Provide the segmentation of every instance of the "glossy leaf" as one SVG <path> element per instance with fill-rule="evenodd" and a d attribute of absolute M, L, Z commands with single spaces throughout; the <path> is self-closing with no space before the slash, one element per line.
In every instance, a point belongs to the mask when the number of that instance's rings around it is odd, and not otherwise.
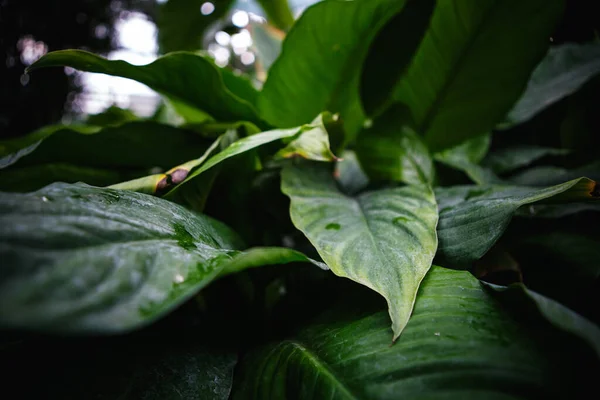
<path fill-rule="evenodd" d="M 265 120 L 274 126 L 287 128 L 306 123 L 324 110 L 340 113 L 345 125 L 351 136 L 357 132 L 365 116 L 359 98 L 359 87 L 361 67 L 369 46 L 379 29 L 397 12 L 404 6 L 406 1 L 372 0 L 370 1 L 344 1 L 320 2 L 306 9 L 285 38 L 280 56 L 271 67 L 269 74 L 258 100 L 258 109 Z"/>
<path fill-rule="evenodd" d="M 0 165 L 7 166 L 18 161 L 18 166 L 35 165 L 50 163 L 66 163 L 89 167 L 112 168 L 146 168 L 159 167 L 168 168 L 189 159 L 196 157 L 206 149 L 209 142 L 190 131 L 152 122 L 137 121 L 117 126 L 104 127 L 84 125 L 53 125 L 45 127 L 26 136 L 0 141 L 0 160 L 11 160 L 6 162 L 0 161 Z"/>
<path fill-rule="evenodd" d="M 395 340 L 400 335 L 410 316 L 419 284 L 429 269 L 437 247 L 436 226 L 438 217 L 435 198 L 431 189 L 425 185 L 380 190 L 364 193 L 356 197 L 348 197 L 339 191 L 329 169 L 325 166 L 307 165 L 287 166 L 282 173 L 282 191 L 291 198 L 290 215 L 295 226 L 305 234 L 325 262 L 336 275 L 349 278 L 370 288 L 385 297 L 388 304 Z"/>
<path fill-rule="evenodd" d="M 547 156 L 558 156 L 568 154 L 570 150 L 564 149 L 552 148 L 537 146 L 515 146 L 497 150 L 486 158 L 485 165 L 489 166 L 494 172 L 501 174 L 526 166 L 538 160 Z"/>
<path fill-rule="evenodd" d="M 220 222 L 155 197 L 133 192 L 58 183 L 29 194 L 0 194 L 0 256 L 3 260 L 0 271 L 0 323 L 3 327 L 77 333 L 110 333 L 127 331 L 147 324 L 171 311 L 225 271 L 231 273 L 247 267 L 308 260 L 296 252 L 274 249 L 246 253 L 235 251 L 243 246 L 236 234 Z"/>
<path fill-rule="evenodd" d="M 276 247 L 256 247 L 235 255 L 222 272 L 221 276 L 227 275 L 251 268 L 275 264 L 285 264 L 295 262 L 299 262 L 310 263 L 320 268 L 325 270 L 329 269 L 326 264 L 310 259 L 305 255 L 293 249 Z"/>
<path fill-rule="evenodd" d="M 439 255 L 453 266 L 462 267 L 482 257 L 494 244 L 504 232 L 518 208 L 525 205 L 546 202 L 556 203 L 585 201 L 596 202 L 600 200 L 596 188 L 597 184 L 593 181 L 586 178 L 581 178 L 558 185 L 542 189 L 526 187 L 498 185 L 478 186 L 458 186 L 447 188 L 438 188 L 436 191 L 440 212 L 438 228 L 439 246 Z"/>
<path fill-rule="evenodd" d="M 541 60 L 548 47 L 548 39 L 562 13 L 563 1 L 534 0 L 525 2 L 517 0 L 451 0 L 438 2 L 428 30 L 404 77 L 396 88 L 395 99 L 410 107 L 416 123 L 416 130 L 425 134 L 426 140 L 434 151 L 454 146 L 467 139 L 488 132 L 501 120 L 521 94 L 535 65 Z M 508 29 L 506 21 L 511 21 Z"/>
<path fill-rule="evenodd" d="M 508 399 L 553 397 L 559 394 L 570 395 L 582 384 L 588 385 L 583 377 L 575 383 L 568 361 L 573 347 L 548 332 L 526 328 L 509 316 L 469 273 L 449 270 L 434 266 L 424 280 L 419 291 L 413 315 L 404 332 L 397 342 L 390 346 L 386 314 L 382 311 L 364 306 L 365 300 L 353 301 L 349 298 L 293 338 L 267 346 L 242 360 L 234 386 L 233 399 L 352 399 L 443 398 L 447 399 L 488 398 Z M 590 365 L 591 371 L 598 371 L 598 364 Z"/>
<path fill-rule="evenodd" d="M 551 48 L 546 56 L 535 69 L 523 94 L 507 115 L 506 121 L 502 124 L 503 128 L 527 121 L 535 115 L 552 104 L 575 92 L 589 80 L 600 73 L 600 44 L 596 43 L 584 44 L 573 44 L 569 43 Z"/>
<path fill-rule="evenodd" d="M 66 50 L 48 53 L 28 68 L 30 72 L 40 68 L 63 66 L 68 66 L 81 71 L 100 73 L 132 79 L 142 83 L 146 85 L 184 107 L 189 107 L 204 111 L 220 121 L 231 121 L 244 120 L 261 124 L 253 105 L 233 94 L 225 85 L 220 71 L 212 62 L 201 56 L 192 53 L 180 52 L 171 53 L 158 59 L 151 64 L 140 66 L 135 66 L 120 60 L 108 60 L 88 52 L 77 50 Z"/>
<path fill-rule="evenodd" d="M 435 171 L 432 159 L 427 147 L 416 132 L 410 128 L 410 120 L 404 108 L 395 107 L 390 109 L 383 115 L 374 121 L 372 127 L 362 130 L 357 138 L 356 151 L 362 167 L 370 178 L 374 180 L 402 182 L 412 184 L 432 183 L 435 175 Z"/>

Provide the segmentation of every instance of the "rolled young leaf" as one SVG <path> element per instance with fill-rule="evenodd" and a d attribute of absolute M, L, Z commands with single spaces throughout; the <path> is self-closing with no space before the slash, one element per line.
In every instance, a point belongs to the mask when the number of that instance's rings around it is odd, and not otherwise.
<path fill-rule="evenodd" d="M 429 28 L 405 75 L 400 81 L 394 95 L 395 99 L 410 107 L 416 124 L 416 130 L 423 133 L 432 150 L 441 150 L 456 145 L 469 138 L 489 132 L 505 115 L 522 93 L 535 66 L 543 57 L 548 47 L 548 38 L 551 34 L 562 13 L 564 1 L 560 0 L 448 0 L 437 2 Z"/>
<path fill-rule="evenodd" d="M 600 201 L 600 196 L 597 190 L 597 183 L 587 178 L 581 178 L 558 185 L 542 189 L 526 187 L 499 185 L 477 186 L 459 186 L 436 189 L 436 196 L 438 200 L 440 215 L 438 228 L 439 246 L 439 251 L 438 255 L 442 257 L 454 267 L 463 267 L 480 258 L 489 250 L 505 231 L 513 216 L 519 207 L 530 204 L 544 201 L 553 203 L 591 201 Z"/>
<path fill-rule="evenodd" d="M 244 246 L 237 235 L 223 224 L 206 216 L 194 213 L 180 206 L 155 197 L 129 191 L 97 188 L 81 184 L 71 185 L 58 183 L 29 194 L 0 193 L 0 318 L 0 325 L 4 327 L 75 333 L 113 333 L 126 331 L 146 325 L 166 314 L 196 293 L 226 270 L 228 274 L 249 267 L 298 261 L 310 261 L 296 252 L 277 249 L 269 249 L 250 253 L 238 252 Z"/>
<path fill-rule="evenodd" d="M 382 295 L 387 300 L 393 329 L 393 340 L 397 339 L 406 325 L 411 314 L 419 284 L 429 269 L 437 247 L 436 225 L 438 218 L 436 201 L 432 190 L 426 185 L 415 185 L 398 188 L 378 190 L 361 194 L 356 197 L 349 197 L 340 192 L 327 165 L 316 165 L 307 163 L 285 167 L 282 173 L 282 191 L 291 198 L 290 214 L 294 225 L 306 235 L 327 265 L 336 275 L 349 278 L 368 287 Z"/>
<path fill-rule="evenodd" d="M 494 399 L 549 398 L 575 395 L 572 390 L 580 390 L 578 396 L 595 385 L 587 379 L 599 370 L 599 363 L 589 365 L 590 374 L 583 376 L 579 368 L 573 371 L 574 354 L 581 357 L 580 349 L 547 329 L 517 323 L 468 272 L 450 270 L 434 266 L 423 280 L 411 319 L 399 340 L 390 347 L 387 318 L 381 306 L 374 307 L 365 304 L 368 298 L 347 295 L 341 304 L 328 311 L 294 337 L 264 347 L 243 358 L 238 366 L 232 399 L 359 399 L 389 400 L 401 398 Z"/>
<path fill-rule="evenodd" d="M 85 51 L 77 50 L 65 50 L 48 53 L 29 67 L 30 72 L 40 68 L 62 66 L 68 66 L 81 71 L 100 73 L 132 79 L 144 84 L 173 101 L 175 107 L 179 103 L 186 107 L 190 107 L 206 112 L 219 121 L 233 121 L 244 120 L 264 125 L 258 116 L 252 104 L 232 93 L 225 85 L 220 71 L 212 62 L 197 54 L 185 52 L 174 52 L 159 58 L 151 64 L 140 66 L 135 66 L 121 60 L 109 60 Z"/>

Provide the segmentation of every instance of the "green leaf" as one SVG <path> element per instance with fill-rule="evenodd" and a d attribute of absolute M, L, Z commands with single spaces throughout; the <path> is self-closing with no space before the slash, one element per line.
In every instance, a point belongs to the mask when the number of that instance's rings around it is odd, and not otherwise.
<path fill-rule="evenodd" d="M 207 15 L 200 12 L 201 6 L 207 1 L 203 0 L 169 0 L 164 4 L 160 4 L 158 10 L 156 20 L 158 32 L 158 42 L 162 53 L 184 50 L 199 50 L 204 48 L 203 43 L 204 34 L 211 25 L 226 15 L 234 0 L 214 0 L 210 2 L 214 5 L 214 11 Z"/>
<path fill-rule="evenodd" d="M 312 120 L 316 115 L 324 110 L 339 113 L 351 137 L 355 135 L 364 120 L 364 114 L 359 98 L 359 89 L 361 66 L 366 55 L 370 44 L 381 27 L 397 12 L 404 6 L 406 1 L 372 0 L 368 1 L 332 1 L 320 2 L 306 9 L 290 31 L 283 43 L 282 53 L 272 66 L 269 72 L 268 78 L 258 99 L 258 109 L 265 120 L 275 126 L 284 128 L 296 126 Z"/>
<path fill-rule="evenodd" d="M 244 358 L 236 370 L 233 399 L 371 399 L 376 400 L 406 398 L 483 399 L 509 399 L 562 397 L 573 395 L 573 390 L 586 390 L 594 385 L 581 376 L 581 369 L 568 363 L 574 361 L 573 353 L 581 355 L 576 347 L 547 331 L 530 329 L 512 319 L 469 273 L 449 270 L 434 266 L 422 282 L 411 319 L 399 340 L 390 347 L 386 315 L 380 308 L 366 307 L 364 296 L 354 301 L 350 293 L 339 307 L 335 307 L 293 338 L 269 345 Z M 597 363 L 589 366 L 592 376 L 598 369 Z"/>
<path fill-rule="evenodd" d="M 402 11 L 398 13 L 378 32 L 376 37 L 370 46 L 362 70 L 360 85 L 360 92 L 361 102 L 367 115 L 372 116 L 377 116 L 387 109 L 393 101 L 393 92 L 398 82 L 403 76 L 427 30 L 436 2 L 432 0 L 421 0 L 417 1 L 408 1 Z"/>
<path fill-rule="evenodd" d="M 403 107 L 392 107 L 386 113 L 374 121 L 372 127 L 362 130 L 358 136 L 355 150 L 362 167 L 369 177 L 374 180 L 402 182 L 412 184 L 432 183 L 435 175 L 435 171 L 432 160 L 427 147 L 416 132 L 410 128 L 409 116 Z"/>
<path fill-rule="evenodd" d="M 339 132 L 341 127 L 338 115 L 332 115 L 329 113 L 323 113 L 311 124 L 316 127 L 313 129 L 304 130 L 297 138 L 293 140 L 284 148 L 277 153 L 276 157 L 290 158 L 298 156 L 310 160 L 331 162 L 338 159 L 333 153 L 330 147 L 329 135 L 328 132 Z M 339 127 L 335 127 L 336 123 Z"/>
<path fill-rule="evenodd" d="M 589 344 L 600 358 L 600 328 L 588 320 L 558 302 L 529 289 L 524 284 L 514 284 L 509 287 L 498 286 L 489 284 L 489 286 L 498 291 L 503 292 L 507 295 L 515 294 L 519 296 L 519 303 L 530 302 L 536 307 L 538 312 L 554 326 L 581 338 Z"/>
<path fill-rule="evenodd" d="M 395 93 L 395 99 L 410 107 L 416 124 L 416 131 L 425 133 L 426 141 L 434 151 L 450 147 L 470 138 L 490 131 L 503 117 L 521 94 L 535 65 L 541 60 L 548 46 L 548 39 L 562 13 L 563 1 L 534 0 L 530 1 L 510 0 L 450 0 L 438 1 L 428 30 L 404 77 L 400 82 Z"/>
<path fill-rule="evenodd" d="M 315 156 L 310 148 L 303 146 L 317 144 L 320 151 L 324 151 L 324 146 L 328 144 L 327 133 L 324 123 L 328 119 L 327 115 L 320 115 L 313 123 L 290 129 L 274 130 L 260 133 L 237 140 L 224 150 L 211 157 L 198 168 L 193 170 L 183 181 L 168 192 L 165 196 L 168 199 L 175 201 L 180 201 L 186 197 L 189 197 L 187 191 L 197 191 L 198 187 L 193 187 L 188 183 L 208 170 L 230 158 L 244 153 L 280 139 L 295 138 L 299 139 L 304 135 L 308 134 L 309 138 L 299 140 L 292 145 L 292 150 L 308 157 Z M 317 139 L 315 142 L 315 135 Z"/>
<path fill-rule="evenodd" d="M 146 325 L 163 316 L 188 299 L 217 277 L 257 266 L 303 261 L 325 267 L 294 250 L 274 248 L 252 249 L 246 252 L 235 251 L 243 246 L 238 236 L 222 223 L 158 198 L 133 192 L 58 183 L 29 194 L 0 193 L 0 257 L 3 261 L 0 267 L 0 326 L 13 328 L 76 333 L 113 333 L 126 331 Z"/>
<path fill-rule="evenodd" d="M 58 183 L 29 194 L 0 194 L 0 257 L 2 261 L 0 280 L 0 324 L 7 327 L 66 332 L 121 332 L 145 325 L 164 315 L 193 295 L 217 276 L 241 244 L 235 233 L 224 225 L 206 216 L 195 214 L 177 205 L 154 197 L 132 192 Z"/>
<path fill-rule="evenodd" d="M 292 26 L 294 22 L 294 17 L 291 10 L 287 0 L 257 0 L 265 12 L 268 20 L 280 29 L 284 30 L 288 30 Z"/>
<path fill-rule="evenodd" d="M 281 52 L 282 41 L 285 35 L 284 33 L 269 25 L 261 23 L 250 23 L 250 30 L 253 42 L 253 47 L 256 53 L 257 61 L 265 72 L 265 76 L 271 66 L 279 56 Z"/>
<path fill-rule="evenodd" d="M 489 167 L 495 172 L 501 174 L 529 165 L 538 160 L 547 156 L 558 156 L 568 154 L 570 150 L 566 149 L 551 148 L 538 146 L 529 146 L 523 145 L 521 146 L 515 146 L 497 150 L 492 153 L 485 159 L 484 164 Z"/>
<path fill-rule="evenodd" d="M 108 60 L 94 54 L 79 50 L 65 50 L 48 53 L 28 68 L 30 72 L 40 68 L 62 66 L 67 66 L 83 71 L 100 73 L 132 79 L 144 84 L 173 101 L 174 105 L 179 104 L 185 107 L 204 111 L 220 121 L 233 121 L 244 120 L 259 124 L 261 123 L 252 104 L 234 94 L 226 87 L 220 70 L 210 61 L 201 56 L 192 53 L 182 52 L 174 52 L 159 58 L 151 64 L 140 66 L 135 66 L 121 60 Z"/>
<path fill-rule="evenodd" d="M 276 247 L 256 247 L 235 255 L 222 272 L 221 276 L 239 272 L 248 268 L 259 267 L 266 265 L 279 264 L 285 264 L 295 262 L 301 262 L 310 263 L 322 269 L 327 270 L 329 269 L 326 264 L 311 259 L 299 252 L 293 249 Z"/>
<path fill-rule="evenodd" d="M 542 186 L 547 185 L 552 185 L 562 181 L 574 179 L 580 176 L 585 176 L 595 180 L 600 180 L 600 160 L 572 169 L 550 166 L 542 166 L 530 168 L 512 176 L 508 179 L 514 184 L 519 185 Z"/>
<path fill-rule="evenodd" d="M 21 167 L 18 166 L 0 171 L 0 190 L 14 192 L 28 192 L 36 190 L 55 182 L 64 182 L 69 183 L 84 182 L 91 185 L 98 186 L 107 186 L 136 176 L 143 175 L 146 171 L 122 171 L 111 169 L 92 168 L 62 163 L 51 163 L 45 164 Z"/>
<path fill-rule="evenodd" d="M 494 173 L 487 168 L 477 165 L 484 157 L 489 149 L 491 138 L 491 134 L 485 134 L 469 139 L 455 147 L 452 147 L 437 153 L 433 156 L 435 160 L 453 168 L 464 172 L 474 183 L 481 184 L 500 183 L 501 181 Z"/>
<path fill-rule="evenodd" d="M 574 44 L 569 43 L 551 48 L 546 56 L 535 69 L 522 96 L 510 111 L 501 127 L 506 128 L 526 121 L 550 105 L 575 92 L 589 80 L 600 73 L 600 43 Z"/>
<path fill-rule="evenodd" d="M 131 111 L 126 109 L 123 109 L 113 105 L 109 107 L 100 113 L 88 116 L 85 121 L 87 125 L 107 127 L 105 126 L 116 126 L 121 125 L 125 123 L 135 121 L 140 119 Z"/>
<path fill-rule="evenodd" d="M 369 183 L 369 179 L 361 167 L 355 152 L 351 150 L 345 150 L 342 155 L 342 159 L 336 163 L 336 168 L 334 174 L 340 186 L 340 188 L 343 192 L 351 195 L 359 192 L 366 188 Z"/>
<path fill-rule="evenodd" d="M 438 228 L 439 246 L 438 255 L 442 257 L 453 266 L 462 267 L 480 258 L 489 250 L 505 231 L 512 217 L 519 207 L 530 204 L 537 204 L 542 201 L 555 203 L 585 201 L 599 201 L 600 197 L 596 191 L 597 183 L 584 177 L 558 185 L 542 189 L 537 188 L 501 185 L 473 186 L 457 186 L 449 188 L 437 188 L 436 193 L 440 211 Z"/>
<path fill-rule="evenodd" d="M 208 143 L 193 132 L 152 122 L 136 121 L 113 127 L 104 127 L 84 125 L 53 125 L 45 127 L 26 136 L 0 141 L 0 166 L 7 166 L 19 161 L 19 166 L 36 165 L 50 163 L 66 163 L 90 167 L 111 168 L 146 168 L 159 167 L 168 168 L 195 157 L 206 149 Z"/>
<path fill-rule="evenodd" d="M 306 235 L 322 258 L 336 275 L 349 278 L 368 287 L 382 295 L 387 300 L 395 339 L 399 336 L 409 319 L 419 284 L 429 269 L 437 247 L 436 226 L 438 217 L 435 198 L 431 189 L 425 185 L 380 190 L 364 193 L 356 197 L 349 197 L 340 192 L 327 165 L 323 166 L 304 164 L 296 166 L 286 166 L 282 173 L 282 191 L 291 198 L 290 214 L 294 225 Z"/>

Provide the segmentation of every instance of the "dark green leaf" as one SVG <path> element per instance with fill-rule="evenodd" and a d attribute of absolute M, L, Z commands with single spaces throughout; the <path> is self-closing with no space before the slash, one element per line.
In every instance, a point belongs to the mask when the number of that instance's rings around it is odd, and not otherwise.
<path fill-rule="evenodd" d="M 528 120 L 541 111 L 559 100 L 575 92 L 587 81 L 600 73 L 600 44 L 596 43 L 582 44 L 566 44 L 551 48 L 546 56 L 536 68 L 531 77 L 525 91 L 509 113 L 502 127 L 508 127 Z"/>
<path fill-rule="evenodd" d="M 199 50 L 204 48 L 203 41 L 205 33 L 210 25 L 214 23 L 226 15 L 231 5 L 235 1 L 231 0 L 214 0 L 210 2 L 214 5 L 214 11 L 207 15 L 200 12 L 202 5 L 207 1 L 203 0 L 169 0 L 165 4 L 161 4 L 158 10 L 156 21 L 158 30 L 158 42 L 162 53 L 184 50 Z"/>
<path fill-rule="evenodd" d="M 418 1 L 408 1 L 405 7 L 390 20 L 378 33 L 370 47 L 363 67 L 360 85 L 360 92 L 361 102 L 367 115 L 376 116 L 386 109 L 393 100 L 393 91 L 404 73 L 428 28 L 435 5 L 435 0 L 420 0 Z"/>
<path fill-rule="evenodd" d="M 579 337 L 588 343 L 600 358 L 600 328 L 581 316 L 558 302 L 529 289 L 524 284 L 514 284 L 509 287 L 505 287 L 494 285 L 488 285 L 496 290 L 502 292 L 506 291 L 505 295 L 520 295 L 520 302 L 528 301 L 533 303 L 537 309 L 539 313 L 553 325 L 563 330 Z M 510 292 L 519 292 L 518 294 Z"/>
<path fill-rule="evenodd" d="M 0 271 L 0 324 L 5 327 L 76 333 L 109 333 L 127 331 L 147 324 L 161 317 L 189 298 L 221 274 L 228 274 L 252 267 L 301 261 L 322 265 L 291 249 L 262 248 L 241 252 L 237 251 L 242 245 L 237 235 L 223 224 L 203 215 L 193 213 L 175 204 L 150 196 L 133 192 L 98 188 L 85 185 L 54 184 L 34 193 L 26 194 L 0 193 L 0 256 L 3 261 Z"/>
<path fill-rule="evenodd" d="M 364 193 L 356 197 L 349 197 L 340 192 L 327 165 L 302 164 L 297 166 L 287 166 L 282 173 L 282 191 L 292 199 L 290 213 L 294 225 L 303 232 L 315 247 L 322 258 L 336 275 L 349 278 L 368 287 L 384 296 L 388 303 L 395 341 L 409 320 L 419 285 L 429 268 L 437 247 L 436 226 L 438 217 L 435 198 L 431 189 L 426 185 L 380 190 Z"/>
<path fill-rule="evenodd" d="M 412 184 L 432 183 L 435 175 L 435 171 L 432 159 L 426 146 L 416 132 L 410 128 L 410 118 L 406 110 L 402 107 L 392 107 L 386 113 L 374 121 L 372 127 L 362 130 L 357 138 L 356 151 L 362 167 L 371 179 L 376 180 L 402 182 Z"/>
<path fill-rule="evenodd" d="M 208 170 L 230 158 L 252 150 L 264 145 L 282 139 L 295 138 L 298 140 L 292 142 L 291 150 L 296 154 L 300 154 L 307 157 L 320 156 L 323 155 L 314 153 L 312 148 L 308 148 L 307 145 L 312 146 L 316 144 L 319 151 L 332 154 L 328 147 L 329 143 L 325 123 L 328 119 L 327 115 L 319 115 L 313 123 L 290 129 L 275 130 L 264 132 L 243 138 L 234 142 L 224 150 L 211 157 L 205 162 L 191 172 L 183 181 L 168 192 L 165 196 L 168 199 L 179 202 L 183 201 L 191 195 L 189 191 L 198 192 L 198 187 L 189 183 Z M 305 134 L 309 138 L 302 139 Z"/>
<path fill-rule="evenodd" d="M 0 164 L 6 166 L 19 160 L 19 166 L 53 163 L 66 163 L 90 167 L 110 168 L 145 168 L 158 167 L 169 168 L 182 162 L 197 157 L 206 149 L 209 142 L 190 131 L 151 122 L 137 121 L 113 127 L 104 127 L 81 125 L 54 125 L 45 127 L 26 136 L 0 142 Z M 23 149 L 35 149 L 32 152 Z"/>
<path fill-rule="evenodd" d="M 339 112 L 350 135 L 355 135 L 365 118 L 359 98 L 359 87 L 361 67 L 369 46 L 379 29 L 397 12 L 404 6 L 406 1 L 372 0 L 370 1 L 329 1 L 318 3 L 308 8 L 294 25 L 284 41 L 281 55 L 271 67 L 268 78 L 258 100 L 258 107 L 263 118 L 276 127 L 293 127 L 310 121 L 318 114 L 323 111 Z"/>
<path fill-rule="evenodd" d="M 54 182 L 64 182 L 69 183 L 84 182 L 91 185 L 98 186 L 106 186 L 117 183 L 135 176 L 143 175 L 146 171 L 122 171 L 110 169 L 91 168 L 61 163 L 53 163 L 49 164 L 45 164 L 21 167 L 18 166 L 0 171 L 0 190 L 14 192 L 27 192 L 37 190 Z"/>
<path fill-rule="evenodd" d="M 489 155 L 485 160 L 484 164 L 489 167 L 495 172 L 501 174 L 526 166 L 546 156 L 558 156 L 568 154 L 570 150 L 543 147 L 537 146 L 516 146 L 497 150 Z"/>
<path fill-rule="evenodd" d="M 469 138 L 488 132 L 503 118 L 522 92 L 534 67 L 542 58 L 548 46 L 548 39 L 562 13 L 563 1 L 532 0 L 526 2 L 518 0 L 450 0 L 438 2 L 432 18 L 430 27 L 406 74 L 397 87 L 395 98 L 409 106 L 415 119 L 417 131 L 424 133 L 427 141 L 434 151 L 453 146 Z"/>
<path fill-rule="evenodd" d="M 484 399 L 551 398 L 559 394 L 569 396 L 582 385 L 593 387 L 583 377 L 573 381 L 578 376 L 571 371 L 570 356 L 578 348 L 546 331 L 529 330 L 509 316 L 469 273 L 449 270 L 434 266 L 423 281 L 411 320 L 397 342 L 390 346 L 386 314 L 365 309 L 364 300 L 344 299 L 345 306 L 335 308 L 294 338 L 271 345 L 245 358 L 238 369 L 240 378 L 234 385 L 233 399 L 389 399 L 407 398 Z M 591 377 L 598 369 L 598 364 L 589 366 Z"/>
<path fill-rule="evenodd" d="M 142 66 L 135 66 L 120 60 L 108 60 L 88 52 L 77 50 L 63 50 L 49 53 L 41 58 L 29 68 L 29 71 L 47 67 L 67 66 L 83 71 L 100 73 L 132 79 L 142 83 L 172 100 L 175 105 L 179 104 L 184 107 L 204 111 L 220 121 L 234 121 L 243 120 L 255 123 L 261 123 L 252 104 L 234 94 L 226 87 L 221 73 L 218 68 L 210 61 L 201 56 L 192 53 L 180 52 L 171 53 L 158 59 L 150 64 Z"/>
<path fill-rule="evenodd" d="M 276 26 L 280 29 L 284 30 L 288 30 L 292 26 L 294 22 L 294 18 L 291 10 L 287 0 L 257 0 L 265 12 L 268 20 L 272 22 Z"/>
<path fill-rule="evenodd" d="M 481 184 L 500 183 L 501 181 L 494 173 L 487 168 L 478 165 L 480 161 L 484 158 L 490 146 L 491 134 L 485 134 L 465 141 L 459 145 L 434 154 L 435 160 L 453 168 L 464 172 L 474 183 Z"/>
<path fill-rule="evenodd" d="M 568 169 L 560 167 L 548 166 L 542 166 L 530 168 L 512 176 L 508 179 L 513 183 L 519 185 L 541 186 L 557 184 L 559 182 L 574 179 L 580 176 L 585 176 L 591 179 L 600 180 L 600 161 L 596 161 L 589 164 L 573 169 Z"/>
<path fill-rule="evenodd" d="M 241 244 L 235 233 L 222 224 L 205 216 L 195 214 L 179 206 L 154 197 L 132 192 L 97 188 L 84 185 L 55 184 L 29 194 L 1 194 L 0 199 L 0 256 L 3 260 L 0 277 L 0 321 L 2 326 L 68 332 L 121 332 L 144 325 L 162 316 L 187 299 L 216 277 Z"/>
<path fill-rule="evenodd" d="M 116 126 L 121 125 L 125 123 L 135 121 L 140 119 L 131 111 L 126 109 L 120 108 L 116 106 L 110 106 L 105 110 L 101 113 L 88 116 L 85 121 L 87 125 L 107 127 L 105 126 Z"/>
<path fill-rule="evenodd" d="M 481 186 L 457 186 L 449 188 L 438 188 L 436 191 L 440 212 L 438 228 L 439 244 L 439 255 L 454 266 L 462 267 L 482 257 L 494 244 L 506 229 L 512 217 L 519 207 L 530 204 L 536 204 L 543 201 L 555 203 L 585 201 L 600 201 L 600 196 L 595 192 L 596 183 L 586 178 L 581 178 L 558 185 L 542 189 L 527 187 L 495 185 Z"/>

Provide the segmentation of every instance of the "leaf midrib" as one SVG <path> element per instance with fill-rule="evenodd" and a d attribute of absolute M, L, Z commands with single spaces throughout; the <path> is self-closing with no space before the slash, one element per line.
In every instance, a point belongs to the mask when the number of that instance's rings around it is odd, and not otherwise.
<path fill-rule="evenodd" d="M 353 400 L 359 400 L 359 398 L 355 395 L 345 386 L 343 381 L 337 377 L 329 367 L 315 354 L 306 347 L 297 341 L 288 340 L 282 343 L 289 346 L 298 351 L 320 372 L 320 374 L 326 377 L 339 389 L 339 393 L 343 394 L 347 398 Z"/>
<path fill-rule="evenodd" d="M 423 120 L 420 124 L 420 131 L 426 135 L 436 115 L 447 96 L 455 80 L 453 79 L 462 68 L 464 62 L 474 45 L 478 37 L 486 24 L 483 22 L 488 20 L 493 11 L 498 5 L 498 1 L 495 1 L 494 4 L 489 7 L 484 16 L 472 32 L 455 62 L 452 66 L 447 76 L 451 79 L 446 79 L 441 89 L 438 91 L 438 95 L 430 106 Z M 456 7 L 456 3 L 454 3 L 454 7 Z M 459 15 L 457 11 L 457 16 Z"/>

